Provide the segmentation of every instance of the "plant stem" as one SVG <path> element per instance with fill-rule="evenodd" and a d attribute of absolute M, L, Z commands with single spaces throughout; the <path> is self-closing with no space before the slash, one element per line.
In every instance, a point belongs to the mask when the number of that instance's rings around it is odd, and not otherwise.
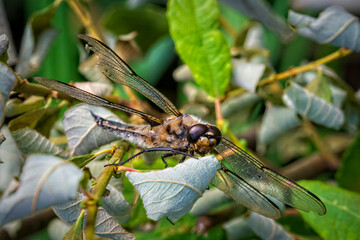
<path fill-rule="evenodd" d="M 77 15 L 79 19 L 82 23 L 85 28 L 86 28 L 90 35 L 99 40 L 102 40 L 102 38 L 100 34 L 98 32 L 92 20 L 90 13 L 83 8 L 80 3 L 76 0 L 67 0 L 67 2 L 71 7 L 76 15 Z"/>
<path fill-rule="evenodd" d="M 270 75 L 270 76 L 260 81 L 257 85 L 257 87 L 260 87 L 286 78 L 291 77 L 304 72 L 317 69 L 318 66 L 322 65 L 337 59 L 348 55 L 352 53 L 352 50 L 347 49 L 343 48 L 340 48 L 340 49 L 329 55 L 315 61 L 309 63 L 305 65 L 293 68 L 286 71 L 282 73 Z"/>
<path fill-rule="evenodd" d="M 85 232 L 85 239 L 90 240 L 94 239 L 96 219 L 99 201 L 103 195 L 110 180 L 114 172 L 114 166 L 105 167 L 97 181 L 91 193 L 92 198 L 88 199 L 86 203 L 87 203 L 87 212 Z M 126 142 L 121 142 L 118 147 L 114 152 L 112 157 L 109 161 L 109 163 L 113 163 L 122 159 L 130 144 Z"/>
<path fill-rule="evenodd" d="M 220 98 L 218 97 L 216 97 L 215 102 L 215 106 L 216 120 L 219 121 L 224 121 L 224 120 L 221 109 L 221 105 Z"/>

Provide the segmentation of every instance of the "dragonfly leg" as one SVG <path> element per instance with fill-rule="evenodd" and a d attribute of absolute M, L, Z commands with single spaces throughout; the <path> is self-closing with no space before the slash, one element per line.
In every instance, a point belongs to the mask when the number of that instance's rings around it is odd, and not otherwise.
<path fill-rule="evenodd" d="M 161 156 L 161 158 L 164 164 L 165 164 L 165 168 L 169 167 L 168 166 L 168 164 L 165 159 L 165 158 L 176 155 L 177 154 L 175 154 L 171 152 L 172 153 L 166 153 Z"/>
<path fill-rule="evenodd" d="M 187 155 L 183 155 L 180 160 L 179 163 L 185 162 L 184 161 L 186 157 L 187 157 Z M 195 151 L 190 151 L 191 158 L 192 157 L 194 157 L 194 154 L 193 156 L 194 152 Z"/>
<path fill-rule="evenodd" d="M 171 153 L 172 154 L 168 156 L 170 156 L 178 154 L 182 154 L 181 155 L 193 157 L 194 156 L 178 149 L 171 148 L 165 147 L 156 147 L 152 148 L 148 148 L 143 150 L 136 154 L 132 156 L 126 160 L 120 163 L 116 164 L 108 164 L 104 166 L 112 166 L 117 165 L 115 166 L 120 166 L 131 160 L 136 157 L 146 152 L 161 151 L 170 151 Z M 166 168 L 167 166 L 167 165 L 166 161 L 162 158 L 162 160 L 164 161 Z"/>
<path fill-rule="evenodd" d="M 186 157 L 186 155 L 183 155 L 180 160 L 179 163 L 185 162 L 184 161 Z"/>
<path fill-rule="evenodd" d="M 174 221 L 173 223 L 166 215 L 166 219 L 173 225 L 175 225 Z"/>

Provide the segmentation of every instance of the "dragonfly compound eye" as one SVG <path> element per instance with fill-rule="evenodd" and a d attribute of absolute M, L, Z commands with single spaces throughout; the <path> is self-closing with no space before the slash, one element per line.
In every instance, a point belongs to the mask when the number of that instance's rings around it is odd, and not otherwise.
<path fill-rule="evenodd" d="M 222 136 L 221 132 L 220 131 L 217 127 L 213 126 L 209 126 L 209 129 L 207 134 L 209 137 L 211 139 L 210 141 L 210 145 L 212 146 L 217 145 L 220 143 Z M 216 140 L 216 142 L 212 141 L 211 140 L 212 140 Z"/>
<path fill-rule="evenodd" d="M 206 125 L 202 124 L 196 124 L 191 127 L 188 132 L 188 140 L 193 143 L 197 142 L 197 140 L 207 132 L 208 132 L 209 128 Z"/>

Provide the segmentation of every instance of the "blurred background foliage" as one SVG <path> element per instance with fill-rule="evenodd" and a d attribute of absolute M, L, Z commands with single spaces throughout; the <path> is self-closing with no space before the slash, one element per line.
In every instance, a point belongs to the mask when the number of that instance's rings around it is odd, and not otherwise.
<path fill-rule="evenodd" d="M 207 121 L 219 124 L 228 135 L 239 144 L 259 153 L 266 163 L 293 179 L 317 179 L 350 191 L 304 183 L 310 190 L 321 193 L 325 189 L 336 193 L 333 198 L 341 197 L 355 216 L 359 216 L 360 183 L 359 144 L 359 90 L 360 55 L 356 52 L 346 57 L 327 62 L 326 67 L 316 68 L 264 86 L 257 85 L 260 80 L 319 59 L 337 51 L 340 47 L 329 44 L 320 44 L 309 38 L 296 33 L 287 23 L 289 9 L 316 17 L 328 6 L 328 1 L 292 1 L 288 0 L 242 1 L 227 0 L 219 1 L 219 28 L 230 47 L 232 60 L 232 79 L 225 92 L 219 96 L 209 95 L 195 83 L 192 74 L 179 57 L 169 30 L 170 24 L 167 15 L 167 2 L 160 0 L 130 0 L 76 1 L 84 12 L 79 13 L 72 0 L 64 1 L 40 0 L 2 0 L 1 10 L 7 15 L 1 15 L 3 28 L 0 33 L 6 32 L 10 40 L 9 58 L 8 63 L 21 77 L 30 80 L 35 76 L 51 78 L 67 83 L 73 82 L 96 81 L 100 78 L 91 71 L 93 62 L 85 62 L 85 52 L 77 37 L 77 33 L 89 33 L 91 28 L 131 66 L 135 72 L 164 94 L 185 112 L 196 115 Z M 244 211 L 225 204 L 199 218 L 188 214 L 171 227 L 165 218 L 157 223 L 148 220 L 142 204 L 137 203 L 133 208 L 131 219 L 125 226 L 140 239 L 203 239 L 256 239 L 267 238 L 251 227 L 252 217 L 247 224 L 236 219 Z M 66 140 L 62 132 L 61 121 L 65 107 L 46 102 L 54 108 L 40 112 L 39 107 L 44 105 L 44 98 L 31 100 L 29 108 L 20 110 L 21 114 L 9 106 L 4 121 L 12 132 L 27 127 L 35 129 L 62 148 L 66 147 Z M 295 211 L 287 211 L 285 217 L 277 221 L 296 239 L 346 239 L 326 231 L 333 222 L 322 222 Z M 283 107 L 299 103 L 291 100 L 294 95 L 308 94 L 305 89 L 337 108 L 325 112 L 337 117 L 339 108 L 345 120 L 337 125 L 301 113 L 297 106 L 295 112 Z M 156 106 L 137 102 L 137 97 L 117 84 L 98 94 L 117 101 L 123 101 L 130 106 L 157 114 Z M 54 216 L 50 213 L 44 216 L 38 214 L 35 219 L 40 221 L 40 232 L 26 239 L 61 239 L 56 234 L 57 225 L 49 225 L 49 231 L 43 229 Z M 360 7 L 358 1 L 338 1 L 352 14 L 359 17 Z M 31 233 L 31 220 L 24 220 L 21 232 L 17 232 L 17 236 L 25 236 Z M 222 119 L 216 116 L 214 104 L 217 100 L 221 101 Z M 10 123 L 20 115 L 30 110 L 38 110 L 21 119 Z M 143 169 L 150 168 L 137 160 L 133 167 Z M 81 21 L 81 14 L 90 18 L 89 27 Z M 131 203 L 133 195 L 132 190 L 124 193 L 126 199 Z M 132 189 L 130 183 L 124 178 L 123 189 Z M 157 161 L 151 168 L 162 168 L 162 161 Z M 344 223 L 351 223 L 352 219 L 343 214 Z M 303 101 L 315 102 L 314 108 L 319 108 L 314 97 Z M 126 120 L 134 121 L 124 114 L 116 113 Z M 242 229 L 240 233 L 233 230 L 237 228 Z M 27 94 L 19 98 L 28 99 Z M 9 98 L 13 100 L 18 96 L 14 95 Z M 324 193 L 320 198 L 329 196 Z M 360 45 L 358 37 L 356 46 Z M 290 84 L 295 82 L 301 85 Z"/>

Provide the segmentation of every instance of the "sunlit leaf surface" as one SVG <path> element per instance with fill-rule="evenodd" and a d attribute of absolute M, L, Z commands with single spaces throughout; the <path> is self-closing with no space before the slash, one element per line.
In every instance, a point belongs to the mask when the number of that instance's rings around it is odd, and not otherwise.
<path fill-rule="evenodd" d="M 214 177 L 216 172 L 221 167 L 218 161 L 214 156 L 210 155 L 199 159 L 189 159 L 183 163 L 179 164 L 174 167 L 158 171 L 153 171 L 145 173 L 127 172 L 126 175 L 130 181 L 141 195 L 147 215 L 150 219 L 157 220 L 165 216 L 173 222 L 177 221 L 177 220 L 191 209 L 194 203 L 201 195 Z"/>
<path fill-rule="evenodd" d="M 360 239 L 360 234 L 359 230 L 360 222 L 360 194 L 319 182 L 313 181 L 299 181 L 302 185 L 311 191 L 316 192 L 317 194 L 322 200 L 326 206 L 328 212 L 323 217 L 312 213 L 308 214 L 300 212 L 305 221 L 324 239 L 332 240 L 341 239 Z M 328 226 L 336 226 L 336 231 L 331 227 Z"/>
<path fill-rule="evenodd" d="M 71 151 L 71 156 L 74 156 L 86 154 L 95 149 L 107 143 L 113 142 L 119 138 L 113 132 L 107 131 L 97 125 L 94 119 L 91 115 L 90 111 L 107 120 L 120 121 L 115 114 L 104 108 L 90 105 L 86 104 L 82 104 L 74 107 L 70 109 L 65 113 L 63 122 L 64 124 L 64 129 L 68 140 L 68 144 Z"/>
<path fill-rule="evenodd" d="M 289 23 L 295 27 L 300 34 L 311 39 L 315 40 L 320 43 L 329 43 L 336 46 L 348 48 L 356 51 L 360 51 L 360 38 L 355 36 L 360 36 L 360 22 L 358 18 L 348 12 L 340 6 L 332 6 L 327 8 L 322 12 L 320 14 L 318 18 L 314 18 L 310 16 L 300 14 L 290 10 L 288 18 Z"/>
<path fill-rule="evenodd" d="M 283 96 L 283 100 L 286 105 L 290 108 L 295 110 L 299 114 L 319 124 L 330 128 L 339 129 L 343 125 L 344 121 L 344 115 L 341 109 L 330 104 L 323 99 L 316 96 L 308 91 L 297 84 L 293 82 L 287 89 Z"/>
<path fill-rule="evenodd" d="M 195 80 L 206 92 L 212 96 L 219 96 L 223 95 L 230 79 L 231 71 L 230 49 L 223 34 L 218 30 L 219 20 L 219 12 L 217 2 L 214 0 L 199 1 L 185 0 L 172 0 L 168 2 L 168 10 L 167 15 L 170 27 L 170 31 L 171 35 L 174 40 L 177 51 L 183 60 L 189 67 L 193 75 Z"/>
<path fill-rule="evenodd" d="M 1 200 L 0 205 L 0 226 L 13 220 L 26 217 L 33 213 L 57 204 L 63 203 L 75 198 L 78 187 L 78 184 L 83 175 L 80 169 L 74 165 L 52 155 L 38 154 L 32 154 L 26 160 L 20 178 L 20 185 L 16 192 Z"/>
<path fill-rule="evenodd" d="M 13 136 L 19 148 L 23 154 L 38 153 L 47 153 L 56 155 L 62 157 L 66 157 L 69 155 L 46 138 L 34 130 L 27 128 L 23 128 L 25 129 L 18 130 L 12 133 Z"/>

